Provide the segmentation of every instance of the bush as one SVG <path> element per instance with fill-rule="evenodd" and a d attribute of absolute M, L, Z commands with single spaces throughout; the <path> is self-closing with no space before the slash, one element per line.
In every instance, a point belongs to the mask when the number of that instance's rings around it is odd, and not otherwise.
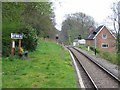
<path fill-rule="evenodd" d="M 118 63 L 119 67 L 120 65 L 120 53 L 117 53 L 117 58 L 116 59 Z"/>
<path fill-rule="evenodd" d="M 26 26 L 26 27 L 19 30 L 15 30 L 17 31 L 13 33 L 23 33 L 22 46 L 25 50 L 31 51 L 35 50 L 37 46 L 37 42 L 38 40 L 36 30 L 29 25 Z M 5 32 L 3 36 L 2 37 L 2 56 L 7 57 L 9 57 L 11 53 L 11 40 L 10 33 L 12 32 Z M 15 42 L 16 47 L 15 48 L 15 55 L 18 55 L 18 40 L 14 40 Z"/>
<path fill-rule="evenodd" d="M 79 48 L 86 50 L 87 50 L 87 46 L 83 45 L 79 45 Z"/>
<path fill-rule="evenodd" d="M 22 45 L 23 48 L 30 51 L 34 51 L 36 49 L 37 45 L 38 38 L 37 37 L 37 33 L 35 29 L 29 25 L 26 26 L 26 27 L 20 30 L 20 32 L 24 33 L 23 34 Z"/>
<path fill-rule="evenodd" d="M 104 52 L 101 54 L 103 58 L 109 60 L 110 62 L 111 58 L 108 52 Z"/>
<path fill-rule="evenodd" d="M 114 54 L 107 52 L 101 52 L 99 53 L 101 57 L 113 63 L 118 64 L 118 62 L 115 54 Z"/>
<path fill-rule="evenodd" d="M 95 50 L 95 47 L 90 46 L 90 51 L 91 49 L 94 53 Z M 100 52 L 99 48 L 96 48 L 96 53 L 100 53 Z"/>
<path fill-rule="evenodd" d="M 9 56 L 11 52 L 10 53 L 11 49 L 10 45 L 3 46 L 2 44 L 2 56 L 8 57 Z"/>

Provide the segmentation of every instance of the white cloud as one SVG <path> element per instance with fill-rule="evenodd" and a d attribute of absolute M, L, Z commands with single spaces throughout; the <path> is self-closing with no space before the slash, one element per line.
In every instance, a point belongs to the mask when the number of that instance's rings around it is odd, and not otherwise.
<path fill-rule="evenodd" d="M 105 18 L 111 14 L 111 9 L 110 9 L 112 5 L 113 2 L 115 2 L 115 0 L 52 0 L 54 3 L 55 10 L 53 11 L 55 11 L 56 19 L 56 24 L 57 22 L 56 28 L 60 30 L 61 26 L 61 24 L 64 19 L 65 14 L 73 13 L 78 12 L 82 12 L 93 17 L 94 18 L 96 22 L 101 23 L 105 21 L 103 20 L 107 19 Z"/>

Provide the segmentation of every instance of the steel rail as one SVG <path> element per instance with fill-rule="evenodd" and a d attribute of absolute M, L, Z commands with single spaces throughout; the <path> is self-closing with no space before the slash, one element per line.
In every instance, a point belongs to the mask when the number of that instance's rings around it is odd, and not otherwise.
<path fill-rule="evenodd" d="M 98 90 L 98 88 L 96 84 L 95 85 L 94 81 L 89 74 L 85 68 L 80 62 L 73 52 L 70 48 L 68 48 L 73 55 L 74 57 L 78 62 L 81 66 L 85 72 L 86 74 L 89 78 L 90 79 L 93 86 L 95 90 Z"/>
<path fill-rule="evenodd" d="M 94 60 L 84 53 L 77 49 L 73 47 L 73 49 L 77 50 L 77 51 L 83 55 L 90 60 L 95 64 L 98 66 L 107 73 L 116 80 L 120 83 L 120 79 L 117 77 L 104 67 L 98 63 L 94 61 Z"/>

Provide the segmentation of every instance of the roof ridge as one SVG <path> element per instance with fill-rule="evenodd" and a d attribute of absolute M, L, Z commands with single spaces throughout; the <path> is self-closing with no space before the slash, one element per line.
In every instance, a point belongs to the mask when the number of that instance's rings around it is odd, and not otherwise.
<path fill-rule="evenodd" d="M 95 30 L 97 34 L 101 29 L 101 28 L 105 26 L 103 25 L 102 25 L 100 26 L 93 31 L 88 34 L 87 39 L 93 39 L 95 36 L 93 33 Z"/>

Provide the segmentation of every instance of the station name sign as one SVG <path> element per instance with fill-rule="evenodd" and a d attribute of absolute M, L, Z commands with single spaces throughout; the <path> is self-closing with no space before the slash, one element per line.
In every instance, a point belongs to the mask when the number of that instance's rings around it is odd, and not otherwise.
<path fill-rule="evenodd" d="M 11 39 L 23 39 L 23 34 L 11 33 Z"/>

